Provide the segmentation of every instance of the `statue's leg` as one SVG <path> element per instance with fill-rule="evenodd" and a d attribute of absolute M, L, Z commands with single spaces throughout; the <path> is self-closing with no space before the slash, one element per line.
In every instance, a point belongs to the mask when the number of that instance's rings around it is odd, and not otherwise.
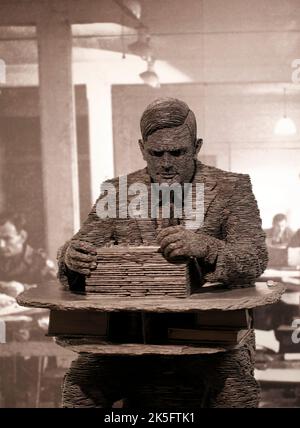
<path fill-rule="evenodd" d="M 62 399 L 62 407 L 68 408 L 87 407 L 95 407 L 100 408 L 107 407 L 111 407 L 113 403 L 123 398 L 122 393 L 122 374 L 120 370 L 121 365 L 125 370 L 120 358 L 108 357 L 99 357 L 91 355 L 80 355 L 72 364 L 65 376 L 63 384 Z"/>
<path fill-rule="evenodd" d="M 254 376 L 254 361 L 255 343 L 253 332 L 244 345 L 234 351 L 204 356 L 173 356 L 139 357 L 134 365 L 135 377 L 138 382 L 129 393 L 129 398 L 125 405 L 133 407 L 145 408 L 149 407 L 156 408 L 192 408 L 215 407 L 257 407 L 259 400 L 259 388 Z"/>
<path fill-rule="evenodd" d="M 236 350 L 215 355 L 182 357 L 178 356 L 160 356 L 110 357 L 80 356 L 72 365 L 65 377 L 63 388 L 63 407 L 111 407 L 114 402 L 125 398 L 125 405 L 144 408 L 196 407 L 257 407 L 259 400 L 259 388 L 254 376 L 254 365 L 255 345 L 254 332 L 242 346 Z"/>
<path fill-rule="evenodd" d="M 255 338 L 253 332 L 244 344 L 238 349 L 224 354 L 220 354 L 214 358 L 209 364 L 208 377 L 210 380 L 210 388 L 208 400 L 208 407 L 220 407 L 235 408 L 258 407 L 260 395 L 260 389 L 258 384 L 254 377 L 255 349 Z"/>
<path fill-rule="evenodd" d="M 199 357 L 192 356 L 188 357 L 182 356 L 166 356 L 159 355 L 155 356 L 139 357 L 136 361 L 134 369 L 136 381 L 134 388 L 128 391 L 128 399 L 125 403 L 126 407 L 167 409 L 172 408 L 184 408 L 203 407 L 204 402 L 206 395 L 207 386 L 202 374 L 202 368 L 201 361 L 199 369 Z"/>

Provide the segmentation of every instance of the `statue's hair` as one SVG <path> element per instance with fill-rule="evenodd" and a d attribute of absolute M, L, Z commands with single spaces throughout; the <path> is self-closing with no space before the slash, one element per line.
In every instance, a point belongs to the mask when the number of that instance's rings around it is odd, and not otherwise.
<path fill-rule="evenodd" d="M 184 125 L 188 127 L 193 142 L 196 142 L 197 130 L 196 119 L 194 113 L 189 109 L 188 105 L 184 102 L 175 98 L 159 98 L 148 105 L 142 115 L 140 122 L 141 133 L 144 141 L 146 141 L 148 137 L 156 131 L 161 129 L 178 127 Z"/>

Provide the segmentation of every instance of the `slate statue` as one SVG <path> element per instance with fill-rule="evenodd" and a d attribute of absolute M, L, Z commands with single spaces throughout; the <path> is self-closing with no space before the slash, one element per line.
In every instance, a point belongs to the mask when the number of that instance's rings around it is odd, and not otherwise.
<path fill-rule="evenodd" d="M 127 175 L 127 185 L 139 182 L 150 188 L 151 183 L 180 183 L 204 183 L 204 222 L 196 231 L 185 227 L 183 221 L 176 223 L 170 221 L 167 226 L 156 219 L 100 218 L 97 212 L 97 201 L 79 231 L 59 252 L 59 276 L 62 283 L 69 288 L 79 286 L 96 266 L 96 248 L 100 246 L 129 244 L 138 245 L 160 245 L 165 257 L 171 260 L 178 258 L 195 260 L 201 273 L 200 285 L 206 282 L 221 282 L 229 287 L 252 286 L 265 269 L 268 260 L 264 233 L 262 229 L 260 215 L 248 175 L 229 172 L 205 165 L 197 159 L 203 140 L 198 139 L 195 115 L 183 101 L 171 98 L 164 98 L 153 101 L 142 114 L 140 123 L 142 139 L 138 142 L 147 167 Z M 80 357 L 72 366 L 65 379 L 64 388 L 64 407 L 105 407 L 122 398 L 131 405 L 139 407 L 205 406 L 210 407 L 255 407 L 258 403 L 258 386 L 253 376 L 254 366 L 255 334 L 251 334 L 245 344 L 236 350 L 214 356 L 164 357 L 160 356 L 142 357 Z M 119 191 L 119 180 L 115 178 L 107 182 L 115 186 L 117 196 Z"/>

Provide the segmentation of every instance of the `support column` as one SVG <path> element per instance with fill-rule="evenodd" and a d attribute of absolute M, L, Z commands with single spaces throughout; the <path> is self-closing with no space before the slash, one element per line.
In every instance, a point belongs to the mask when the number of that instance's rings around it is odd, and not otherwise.
<path fill-rule="evenodd" d="M 37 26 L 39 65 L 40 110 L 43 178 L 47 250 L 51 258 L 55 258 L 57 250 L 64 242 L 72 236 L 79 226 L 79 207 L 77 151 L 75 127 L 74 90 L 72 82 L 72 38 L 71 25 L 61 13 L 55 13 L 47 14 L 47 9 Z"/>
<path fill-rule="evenodd" d="M 5 194 L 3 182 L 3 178 L 6 165 L 5 164 L 5 152 L 3 144 L 2 146 L 0 140 L 0 212 L 4 210 L 5 206 Z"/>
<path fill-rule="evenodd" d="M 114 176 L 113 153 L 112 113 L 111 86 L 109 83 L 99 83 L 99 78 L 98 81 L 94 80 L 88 81 L 87 88 L 87 92 L 89 107 L 89 123 L 90 145 L 91 182 L 92 198 L 94 203 L 100 192 L 100 186 L 102 182 Z"/>

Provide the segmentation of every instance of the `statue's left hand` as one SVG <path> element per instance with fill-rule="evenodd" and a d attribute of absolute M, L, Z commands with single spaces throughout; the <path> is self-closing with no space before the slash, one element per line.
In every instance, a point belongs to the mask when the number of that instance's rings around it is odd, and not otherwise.
<path fill-rule="evenodd" d="M 173 259 L 179 257 L 191 257 L 202 258 L 206 256 L 208 252 L 208 246 L 206 240 L 202 239 L 201 235 L 197 234 L 190 230 L 186 229 L 182 226 L 173 226 L 162 229 L 157 236 L 157 240 L 165 257 L 169 259 Z"/>

